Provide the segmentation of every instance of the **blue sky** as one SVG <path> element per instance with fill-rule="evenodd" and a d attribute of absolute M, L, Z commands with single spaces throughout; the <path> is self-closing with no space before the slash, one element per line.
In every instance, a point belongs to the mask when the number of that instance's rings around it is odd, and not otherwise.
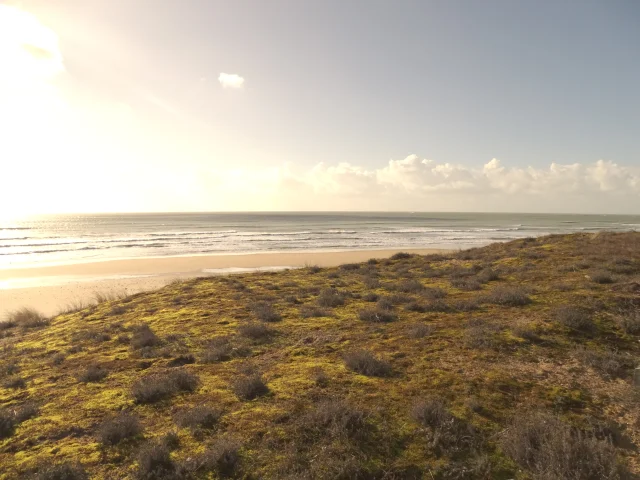
<path fill-rule="evenodd" d="M 314 191 L 309 205 L 321 202 L 331 208 L 379 209 L 374 192 L 384 188 L 390 208 L 464 209 L 469 203 L 485 210 L 501 209 L 508 195 L 520 194 L 515 209 L 555 211 L 558 199 L 570 198 L 566 208 L 631 212 L 639 193 L 640 80 L 640 4 L 633 1 L 346 1 L 312 1 L 116 0 L 29 0 L 4 3 L 20 7 L 57 35 L 65 69 L 49 82 L 78 118 L 71 121 L 65 135 L 79 123 L 91 130 L 93 148 L 105 141 L 112 153 L 94 161 L 116 178 L 133 165 L 138 174 L 152 168 L 159 174 L 149 180 L 162 190 L 175 181 L 174 205 L 161 201 L 163 209 L 296 209 L 300 191 Z M 142 210 L 155 208 L 146 200 L 163 196 L 151 187 L 143 196 L 130 193 L 134 186 L 125 180 L 118 191 L 129 192 L 112 208 Z M 218 79 L 222 72 L 244 78 L 240 88 L 224 88 Z M 565 180 L 553 177 L 553 165 L 576 166 Z M 501 177 L 487 175 L 485 166 L 495 158 L 500 163 Z M 97 200 L 86 204 L 101 211 L 109 207 Z M 243 193 L 234 199 L 228 185 Z M 69 211 L 70 200 L 55 208 Z M 84 161 L 95 156 L 80 149 Z M 64 167 L 78 169 L 79 160 Z"/>

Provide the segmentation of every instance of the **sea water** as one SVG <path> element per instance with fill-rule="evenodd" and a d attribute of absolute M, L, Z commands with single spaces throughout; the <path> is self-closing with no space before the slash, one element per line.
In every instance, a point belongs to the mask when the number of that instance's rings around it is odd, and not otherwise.
<path fill-rule="evenodd" d="M 341 251 L 354 249 L 465 248 L 520 238 L 559 233 L 640 230 L 640 216 L 465 213 L 408 213 L 165 213 L 66 215 L 32 217 L 19 220 L 0 222 L 0 268 L 24 267 L 142 257 L 306 251 Z"/>

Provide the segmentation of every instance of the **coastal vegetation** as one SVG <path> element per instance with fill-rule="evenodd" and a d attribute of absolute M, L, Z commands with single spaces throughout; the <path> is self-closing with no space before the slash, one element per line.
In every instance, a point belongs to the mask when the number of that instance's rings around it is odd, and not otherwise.
<path fill-rule="evenodd" d="M 28 308 L 9 313 L 0 326 L 0 479 L 182 479 L 215 478 L 358 479 L 631 479 L 640 476 L 640 359 L 640 233 L 599 233 L 527 238 L 454 253 L 422 256 L 406 254 L 333 268 L 307 267 L 295 270 L 208 277 L 172 283 L 159 290 L 123 297 L 107 296 L 47 318 Z"/>

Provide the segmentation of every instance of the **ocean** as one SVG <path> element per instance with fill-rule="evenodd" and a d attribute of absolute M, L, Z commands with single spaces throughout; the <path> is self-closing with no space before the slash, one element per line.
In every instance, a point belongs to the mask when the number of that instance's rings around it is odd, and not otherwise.
<path fill-rule="evenodd" d="M 265 252 L 320 251 L 362 249 L 442 248 L 465 248 L 519 238 L 557 233 L 640 230 L 640 215 L 560 215 L 538 214 L 437 213 L 146 213 L 142 214 L 109 214 L 41 216 L 0 223 L 0 268 L 12 268 L 142 257 L 253 253 Z"/>

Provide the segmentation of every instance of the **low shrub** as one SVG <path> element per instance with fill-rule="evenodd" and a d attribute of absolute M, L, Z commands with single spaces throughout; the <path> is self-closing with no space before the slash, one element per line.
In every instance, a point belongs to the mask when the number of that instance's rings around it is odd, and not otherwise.
<path fill-rule="evenodd" d="M 367 302 L 375 302 L 380 298 L 378 294 L 371 292 L 369 292 L 362 297 L 363 300 Z"/>
<path fill-rule="evenodd" d="M 476 277 L 477 281 L 484 284 L 493 281 L 499 280 L 499 275 L 496 271 L 489 268 L 485 268 L 478 273 Z"/>
<path fill-rule="evenodd" d="M 243 336 L 252 340 L 257 341 L 265 341 L 269 339 L 274 333 L 273 329 L 266 325 L 255 321 L 241 324 L 238 328 L 238 333 Z"/>
<path fill-rule="evenodd" d="M 524 322 L 518 322 L 512 329 L 513 335 L 517 337 L 527 341 L 531 343 L 538 343 L 543 339 L 538 335 L 537 330 L 532 324 Z"/>
<path fill-rule="evenodd" d="M 367 416 L 365 412 L 342 399 L 331 398 L 322 400 L 309 412 L 301 417 L 299 423 L 299 429 L 305 441 L 314 442 L 322 439 L 329 438 L 336 440 L 352 439 L 361 437 L 366 434 L 367 426 Z"/>
<path fill-rule="evenodd" d="M 222 415 L 222 411 L 203 404 L 189 409 L 182 410 L 175 415 L 175 421 L 177 425 L 183 428 L 189 428 L 193 430 L 200 429 L 212 429 L 216 427 L 220 418 Z"/>
<path fill-rule="evenodd" d="M 439 287 L 425 287 L 420 294 L 425 298 L 432 300 L 441 299 L 447 296 L 447 292 Z"/>
<path fill-rule="evenodd" d="M 218 478 L 223 478 L 234 477 L 237 475 L 241 460 L 240 451 L 240 443 L 234 439 L 225 436 L 218 438 L 202 453 L 189 460 L 187 464 L 187 470 L 191 472 L 202 471 L 215 472 Z"/>
<path fill-rule="evenodd" d="M 312 379 L 316 385 L 322 388 L 328 386 L 330 378 L 325 371 L 321 368 L 317 367 L 312 370 Z"/>
<path fill-rule="evenodd" d="M 78 375 L 78 381 L 87 383 L 91 382 L 99 382 L 106 378 L 108 374 L 108 370 L 101 366 L 97 364 L 91 364 L 83 371 Z"/>
<path fill-rule="evenodd" d="M 322 307 L 336 307 L 341 306 L 345 304 L 345 293 L 341 292 L 334 288 L 328 288 L 321 291 L 319 296 L 317 300 L 318 305 Z"/>
<path fill-rule="evenodd" d="M 378 308 L 367 308 L 359 311 L 358 315 L 360 320 L 368 322 L 377 322 L 384 323 L 394 321 L 397 319 L 397 316 L 391 311 Z"/>
<path fill-rule="evenodd" d="M 266 322 L 276 322 L 281 320 L 281 315 L 276 311 L 271 303 L 264 301 L 259 301 L 251 304 L 251 309 L 255 316 L 260 320 Z"/>
<path fill-rule="evenodd" d="M 424 312 L 436 312 L 445 313 L 451 311 L 451 307 L 447 303 L 440 299 L 437 299 L 423 304 Z"/>
<path fill-rule="evenodd" d="M 320 307 L 312 305 L 304 305 L 300 310 L 300 315 L 304 318 L 313 318 L 326 317 L 331 315 L 330 311 Z"/>
<path fill-rule="evenodd" d="M 418 293 L 422 292 L 425 288 L 423 284 L 417 280 L 413 279 L 408 280 L 404 280 L 397 284 L 395 287 L 396 290 L 403 293 Z"/>
<path fill-rule="evenodd" d="M 592 272 L 589 276 L 592 281 L 599 284 L 609 284 L 614 283 L 614 279 L 610 273 L 604 270 L 599 270 Z"/>
<path fill-rule="evenodd" d="M 498 348 L 501 343 L 499 336 L 500 328 L 498 325 L 492 324 L 479 319 L 471 319 L 465 332 L 465 343 L 469 348 L 484 349 Z"/>
<path fill-rule="evenodd" d="M 634 368 L 634 363 L 633 358 L 622 354 L 618 352 L 607 349 L 599 351 L 584 347 L 577 347 L 574 353 L 579 360 L 584 364 L 605 375 L 611 377 L 624 377 L 627 372 Z"/>
<path fill-rule="evenodd" d="M 531 303 L 531 299 L 527 294 L 525 290 L 519 287 L 510 287 L 502 286 L 494 289 L 486 298 L 489 303 L 507 306 L 523 306 Z"/>
<path fill-rule="evenodd" d="M 511 425 L 502 435 L 502 450 L 520 466 L 532 474 L 534 478 L 542 480 L 567 479 L 618 479 L 627 478 L 625 470 L 618 462 L 615 448 L 610 441 L 597 439 L 593 434 L 577 430 L 564 423 L 558 418 L 545 413 L 530 413 L 516 416 Z"/>
<path fill-rule="evenodd" d="M 32 404 L 27 404 L 20 407 L 7 407 L 0 409 L 0 440 L 10 437 L 14 432 L 16 427 L 21 423 L 38 415 L 38 408 Z"/>
<path fill-rule="evenodd" d="M 635 308 L 628 311 L 622 312 L 617 318 L 617 322 L 619 326 L 625 333 L 633 335 L 640 335 L 640 309 Z"/>
<path fill-rule="evenodd" d="M 200 359 L 200 363 L 213 363 L 226 361 L 231 359 L 233 354 L 233 349 L 228 337 L 218 337 L 211 340 L 201 354 Z"/>
<path fill-rule="evenodd" d="M 2 330 L 18 326 L 25 329 L 40 328 L 49 325 L 49 319 L 36 310 L 28 307 L 25 307 L 20 309 L 13 311 L 7 313 L 6 318 L 0 325 L 0 329 Z"/>
<path fill-rule="evenodd" d="M 380 310 L 385 310 L 389 311 L 393 310 L 394 306 L 394 302 L 393 302 L 392 298 L 388 297 L 389 296 L 385 296 L 379 298 L 376 305 L 376 308 Z"/>
<path fill-rule="evenodd" d="M 133 334 L 131 338 L 131 344 L 132 348 L 137 349 L 152 347 L 159 345 L 161 342 L 157 336 L 147 324 L 140 324 L 133 327 Z"/>
<path fill-rule="evenodd" d="M 171 458 L 170 452 L 169 448 L 161 443 L 152 443 L 144 447 L 140 452 L 138 456 L 138 469 L 136 473 L 136 478 L 140 480 L 177 480 L 184 477 L 179 474 L 178 468 Z"/>
<path fill-rule="evenodd" d="M 199 384 L 199 380 L 197 376 L 183 369 L 177 369 L 166 373 L 154 373 L 144 376 L 133 384 L 132 389 L 132 394 L 136 403 L 143 404 L 154 403 L 169 397 L 179 392 L 191 392 L 195 390 Z"/>
<path fill-rule="evenodd" d="M 239 398 L 243 400 L 251 400 L 267 394 L 269 390 L 261 375 L 253 373 L 255 374 L 246 375 L 238 377 L 232 384 L 232 389 Z"/>
<path fill-rule="evenodd" d="M 411 411 L 412 418 L 423 427 L 429 445 L 438 457 L 445 454 L 450 456 L 462 450 L 471 449 L 478 441 L 476 434 L 472 426 L 451 414 L 441 398 L 432 397 L 416 402 Z"/>
<path fill-rule="evenodd" d="M 426 337 L 432 334 L 434 330 L 433 326 L 421 323 L 410 326 L 407 330 L 407 336 L 411 338 L 415 338 L 417 339 Z"/>
<path fill-rule="evenodd" d="M 196 360 L 194 354 L 185 354 L 183 355 L 179 355 L 171 359 L 167 364 L 168 367 L 178 367 L 186 365 L 195 363 Z"/>
<path fill-rule="evenodd" d="M 471 278 L 460 278 L 456 279 L 452 279 L 450 283 L 455 288 L 466 291 L 473 291 L 481 289 L 481 283 L 477 279 Z"/>
<path fill-rule="evenodd" d="M 99 441 L 104 445 L 116 445 L 124 440 L 138 436 L 142 431 L 138 417 L 128 413 L 120 413 L 105 420 L 99 430 L 98 437 Z"/>
<path fill-rule="evenodd" d="M 52 461 L 47 461 L 43 462 L 40 462 L 34 470 L 33 474 L 27 477 L 30 480 L 88 480 L 89 476 L 81 465 L 77 463 L 64 462 L 60 463 L 55 463 Z"/>
<path fill-rule="evenodd" d="M 374 277 L 375 276 L 368 275 L 363 278 L 363 282 L 366 288 L 373 289 L 380 287 L 380 282 L 378 278 Z"/>
<path fill-rule="evenodd" d="M 26 388 L 26 382 L 23 378 L 18 375 L 12 375 L 5 379 L 2 384 L 4 388 L 17 389 L 21 389 Z"/>
<path fill-rule="evenodd" d="M 389 258 L 392 260 L 402 260 L 412 258 L 413 255 L 409 253 L 403 252 L 399 252 L 394 254 Z"/>
<path fill-rule="evenodd" d="M 339 266 L 339 269 L 347 271 L 352 271 L 359 270 L 361 267 L 361 265 L 356 263 L 347 263 L 349 264 L 344 264 Z"/>
<path fill-rule="evenodd" d="M 553 316 L 556 321 L 562 325 L 576 331 L 591 333 L 596 330 L 596 326 L 588 309 L 582 307 L 569 305 L 564 305 L 555 309 Z"/>
<path fill-rule="evenodd" d="M 354 350 L 356 351 L 347 352 L 344 357 L 345 363 L 348 368 L 363 375 L 370 376 L 380 377 L 391 376 L 392 370 L 390 363 L 377 357 L 370 352 L 365 350 Z"/>

